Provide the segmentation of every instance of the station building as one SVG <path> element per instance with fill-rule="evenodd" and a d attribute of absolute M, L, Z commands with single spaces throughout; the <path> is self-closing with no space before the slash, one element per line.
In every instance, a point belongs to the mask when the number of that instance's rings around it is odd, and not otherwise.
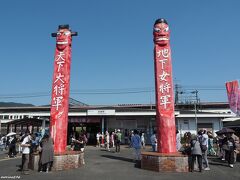
<path fill-rule="evenodd" d="M 136 129 L 145 133 L 148 143 L 151 135 L 156 127 L 156 112 L 155 105 L 151 104 L 126 104 L 107 106 L 92 106 L 84 104 L 80 105 L 69 106 L 68 121 L 68 135 L 75 131 L 79 132 L 83 131 L 87 133 L 90 141 L 90 143 L 95 143 L 95 137 L 97 132 L 104 132 L 107 130 L 110 132 L 116 129 L 120 129 L 123 135 L 127 135 L 131 130 Z M 175 107 L 175 115 L 176 127 L 182 136 L 186 132 L 190 132 L 196 135 L 196 131 L 204 128 L 214 133 L 222 128 L 224 124 L 235 119 L 235 115 L 230 111 L 228 103 L 200 103 L 196 104 L 177 104 Z M 32 106 L 30 107 L 0 107 L 1 134 L 5 134 L 12 131 L 19 132 L 28 129 L 33 132 L 38 131 L 41 126 L 49 126 L 50 112 L 50 106 Z"/>

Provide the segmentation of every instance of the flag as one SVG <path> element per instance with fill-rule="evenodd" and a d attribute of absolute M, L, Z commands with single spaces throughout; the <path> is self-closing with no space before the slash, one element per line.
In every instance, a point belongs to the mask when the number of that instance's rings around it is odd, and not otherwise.
<path fill-rule="evenodd" d="M 228 100 L 230 108 L 233 113 L 238 114 L 238 111 L 240 114 L 240 94 L 238 82 L 236 79 L 235 81 L 227 82 L 226 85 Z"/>

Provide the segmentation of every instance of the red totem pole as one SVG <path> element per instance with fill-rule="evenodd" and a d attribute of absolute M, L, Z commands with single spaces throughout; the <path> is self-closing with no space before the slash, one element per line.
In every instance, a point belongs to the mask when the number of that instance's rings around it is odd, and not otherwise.
<path fill-rule="evenodd" d="M 52 37 L 56 37 L 56 46 L 54 64 L 54 72 L 52 88 L 51 112 L 50 127 L 51 135 L 54 141 L 54 152 L 60 154 L 65 152 L 67 144 L 67 135 L 68 119 L 69 97 L 70 74 L 71 56 L 71 50 L 72 36 L 76 36 L 78 34 L 75 32 L 71 32 L 68 25 L 60 25 L 57 33 L 52 33 Z"/>
<path fill-rule="evenodd" d="M 170 33 L 168 24 L 165 19 L 159 19 L 155 21 L 153 32 L 154 40 L 154 53 L 155 75 L 155 81 L 156 103 L 156 116 L 157 130 L 158 148 L 158 152 L 163 153 L 176 153 L 176 129 L 175 124 L 174 105 L 173 86 L 172 73 L 171 50 L 169 42 Z"/>

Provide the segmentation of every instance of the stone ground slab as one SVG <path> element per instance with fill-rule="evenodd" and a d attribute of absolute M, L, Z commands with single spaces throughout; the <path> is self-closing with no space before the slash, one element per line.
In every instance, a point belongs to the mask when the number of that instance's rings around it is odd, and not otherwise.
<path fill-rule="evenodd" d="M 18 167 L 16 166 L 21 164 L 21 158 L 19 157 L 15 159 L 9 159 L 5 158 L 7 154 L 0 154 L 0 174 L 2 180 L 5 177 L 12 177 L 30 180 L 40 180 L 44 179 L 59 180 L 75 180 L 79 179 L 84 180 L 136 180 L 179 180 L 215 180 L 213 179 L 222 180 L 240 180 L 240 163 L 235 164 L 234 168 L 228 167 L 226 163 L 218 159 L 213 157 L 209 159 L 211 171 L 205 171 L 201 173 L 197 172 L 189 173 L 162 173 L 151 171 L 141 169 L 136 167 L 133 161 L 133 150 L 128 148 L 127 146 L 121 147 L 121 152 L 117 153 L 109 152 L 102 149 L 90 146 L 85 147 L 85 165 L 79 168 L 65 171 L 59 171 L 48 173 L 41 173 L 33 171 L 30 171 L 30 175 L 21 175 L 21 172 L 17 171 Z M 147 150 L 151 149 L 147 146 Z"/>

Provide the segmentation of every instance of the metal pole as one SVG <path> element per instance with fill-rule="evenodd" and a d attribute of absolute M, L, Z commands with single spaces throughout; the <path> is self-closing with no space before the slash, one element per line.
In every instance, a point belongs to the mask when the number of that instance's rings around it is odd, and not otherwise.
<path fill-rule="evenodd" d="M 105 121 L 104 117 L 102 117 L 102 121 L 100 122 L 102 122 L 101 126 L 102 132 L 102 140 L 101 144 L 104 144 L 104 121 Z"/>
<path fill-rule="evenodd" d="M 195 99 L 196 97 L 195 104 L 195 115 L 196 129 L 196 135 L 198 131 L 198 124 L 197 126 L 198 121 L 197 116 L 197 110 L 198 96 L 198 92 L 199 91 L 195 90 L 195 96 L 196 94 Z"/>
<path fill-rule="evenodd" d="M 196 101 L 194 104 L 195 112 L 195 116 L 196 130 L 196 135 L 198 131 L 198 126 L 197 125 L 198 121 L 197 116 L 197 110 Z"/>

